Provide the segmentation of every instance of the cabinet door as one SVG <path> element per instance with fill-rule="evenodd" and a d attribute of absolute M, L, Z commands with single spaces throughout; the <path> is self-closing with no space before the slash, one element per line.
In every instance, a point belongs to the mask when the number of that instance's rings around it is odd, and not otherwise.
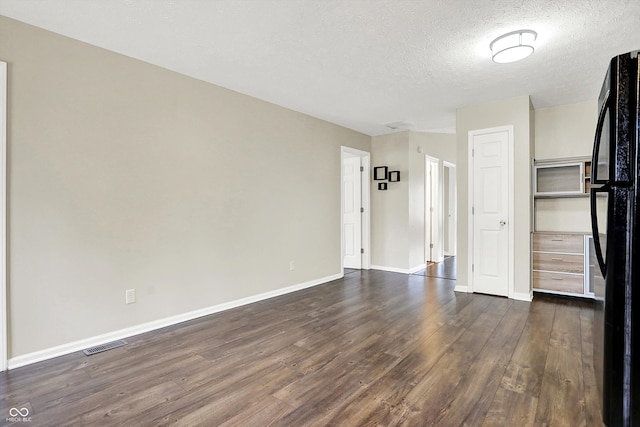
<path fill-rule="evenodd" d="M 535 166 L 534 183 L 535 186 L 534 191 L 536 195 L 578 194 L 584 194 L 584 162 L 578 162 L 576 163 L 570 163 Z"/>
<path fill-rule="evenodd" d="M 584 239 L 583 235 L 561 234 L 544 234 L 534 233 L 533 238 L 533 250 L 543 252 L 552 252 L 569 253 L 584 254 Z"/>
<path fill-rule="evenodd" d="M 584 276 L 550 272 L 543 272 L 533 271 L 533 288 L 536 289 L 579 294 L 584 294 Z"/>
<path fill-rule="evenodd" d="M 584 274 L 584 256 L 576 254 L 563 254 L 545 253 L 533 252 L 533 269 L 538 270 L 569 273 L 580 274 Z"/>

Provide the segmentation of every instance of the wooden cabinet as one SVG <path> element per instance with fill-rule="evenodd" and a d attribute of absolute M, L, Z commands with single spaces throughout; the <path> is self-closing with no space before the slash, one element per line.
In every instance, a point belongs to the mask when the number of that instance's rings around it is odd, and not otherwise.
<path fill-rule="evenodd" d="M 532 237 L 532 245 L 533 287 L 534 291 L 555 293 L 582 296 L 587 296 L 585 290 L 585 233 L 533 232 Z"/>
<path fill-rule="evenodd" d="M 533 167 L 533 187 L 534 197 L 538 198 L 545 197 L 580 197 L 589 196 L 591 167 L 591 159 L 587 158 L 575 158 L 570 160 L 569 159 L 536 161 Z"/>

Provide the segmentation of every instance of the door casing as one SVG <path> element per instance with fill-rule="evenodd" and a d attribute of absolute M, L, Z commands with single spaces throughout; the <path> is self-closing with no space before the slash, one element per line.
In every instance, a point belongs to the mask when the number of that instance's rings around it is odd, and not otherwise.
<path fill-rule="evenodd" d="M 456 172 L 455 165 L 449 162 L 443 161 L 444 172 L 443 179 L 447 178 L 448 185 L 444 187 L 443 196 L 445 193 L 447 197 L 447 201 L 443 201 L 443 207 L 445 211 L 443 220 L 445 225 L 445 231 L 443 234 L 443 242 L 445 243 L 444 252 L 445 256 L 456 256 L 456 240 L 457 210 L 456 197 L 457 193 L 456 184 Z"/>
<path fill-rule="evenodd" d="M 508 298 L 514 298 L 515 288 L 514 270 L 515 264 L 514 250 L 515 246 L 514 235 L 514 144 L 514 125 L 504 126 L 468 131 L 468 167 L 467 171 L 468 181 L 468 207 L 467 211 L 468 221 L 467 245 L 468 263 L 468 285 L 466 291 L 470 293 L 474 293 L 474 276 L 472 268 L 474 261 L 474 219 L 472 211 L 474 203 L 474 159 L 473 155 L 474 137 L 480 135 L 502 132 L 507 132 L 508 136 L 508 184 L 507 188 L 508 194 L 508 242 L 509 246 L 508 255 L 508 271 L 507 275 L 508 285 Z M 459 286 L 455 290 L 462 290 Z"/>
<path fill-rule="evenodd" d="M 444 208 L 443 205 L 443 196 L 442 163 L 439 159 L 429 156 L 425 156 L 425 261 L 440 262 L 444 260 L 444 249 L 443 232 L 444 228 L 443 217 Z"/>
<path fill-rule="evenodd" d="M 7 277 L 6 231 L 6 215 L 7 203 L 6 198 L 7 194 L 6 187 L 7 161 L 6 137 L 7 131 L 7 63 L 0 60 L 0 205 L 0 309 L 0 371 L 5 371 L 7 367 L 8 351 L 7 347 L 8 343 L 7 335 L 7 289 L 6 285 Z"/>
<path fill-rule="evenodd" d="M 344 225 L 342 216 L 344 209 L 344 196 L 343 173 L 344 159 L 355 155 L 360 157 L 363 170 L 361 182 L 361 190 L 362 206 L 364 210 L 362 217 L 362 226 L 361 241 L 364 252 L 362 258 L 362 269 L 370 270 L 371 260 L 370 219 L 370 183 L 371 179 L 370 172 L 370 153 L 349 147 L 341 146 L 340 179 L 340 232 L 341 234 L 340 247 L 341 272 L 344 271 Z"/>
<path fill-rule="evenodd" d="M 342 205 L 343 233 L 343 253 L 344 267 L 348 268 L 361 269 L 363 254 L 361 253 L 362 245 L 362 194 L 361 196 L 363 174 L 361 157 L 345 152 L 342 160 L 343 182 L 343 201 Z"/>

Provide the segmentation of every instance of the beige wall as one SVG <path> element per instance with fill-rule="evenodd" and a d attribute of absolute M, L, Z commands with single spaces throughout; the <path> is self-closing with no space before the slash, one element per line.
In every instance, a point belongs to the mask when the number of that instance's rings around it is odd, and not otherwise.
<path fill-rule="evenodd" d="M 424 227 L 425 215 L 425 154 L 455 164 L 456 155 L 455 134 L 440 134 L 406 131 L 396 133 L 372 137 L 372 166 L 389 166 L 391 170 L 401 170 L 401 183 L 388 183 L 388 191 L 377 191 L 377 182 L 373 182 L 371 199 L 372 203 L 372 265 L 402 270 L 409 270 L 425 264 L 425 231 Z M 422 152 L 418 153 L 418 146 Z"/>
<path fill-rule="evenodd" d="M 568 157 L 591 156 L 597 118 L 597 100 L 566 105 L 550 108 L 539 109 L 535 111 L 535 159 L 540 160 Z"/>
<path fill-rule="evenodd" d="M 535 115 L 535 158 L 539 160 L 572 157 L 591 156 L 597 118 L 597 100 L 536 110 Z M 589 197 L 577 198 L 540 199 L 535 200 L 535 229 L 539 231 L 560 231 L 591 232 Z"/>
<path fill-rule="evenodd" d="M 9 330 L 11 357 L 340 273 L 340 145 L 370 151 L 370 138 L 338 126 L 36 28 L 0 16 L 0 58 L 9 64 L 8 144 L 9 148 Z M 124 305 L 125 289 L 136 288 L 138 302 Z M 296 271 L 289 271 L 289 260 L 295 260 Z"/>
<path fill-rule="evenodd" d="M 531 204 L 530 190 L 531 134 L 530 101 L 528 95 L 486 104 L 457 109 L 457 162 L 456 173 L 458 193 L 457 264 L 457 282 L 459 286 L 468 286 L 469 281 L 467 268 L 470 262 L 468 255 L 468 215 L 469 211 L 468 198 L 468 131 L 508 125 L 514 125 L 514 207 L 514 249 L 515 264 L 514 268 L 515 292 L 521 296 L 530 294 L 530 254 Z"/>
<path fill-rule="evenodd" d="M 388 183 L 388 190 L 384 191 L 378 190 L 378 181 L 372 181 L 371 192 L 371 229 L 372 255 L 371 262 L 373 266 L 384 267 L 405 270 L 409 270 L 409 235 L 408 231 L 409 181 L 409 131 L 371 137 L 371 150 L 372 168 L 379 166 L 388 166 L 390 171 L 400 170 L 401 182 Z"/>
<path fill-rule="evenodd" d="M 409 227 L 409 264 L 412 268 L 425 263 L 426 258 L 425 246 L 425 155 L 439 160 L 440 177 L 444 175 L 442 163 L 444 161 L 454 164 L 456 163 L 456 135 L 418 132 L 410 132 L 409 149 L 410 174 Z M 440 235 L 440 239 L 443 243 L 444 236 Z M 417 151 L 419 147 L 421 152 Z"/>

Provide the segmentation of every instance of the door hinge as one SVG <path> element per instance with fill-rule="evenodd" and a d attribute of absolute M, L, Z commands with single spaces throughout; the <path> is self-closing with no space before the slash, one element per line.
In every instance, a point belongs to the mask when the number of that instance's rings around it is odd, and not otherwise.
<path fill-rule="evenodd" d="M 361 214 L 362 213 L 364 213 L 364 209 L 362 206 L 360 209 Z"/>
<path fill-rule="evenodd" d="M 362 166 L 360 166 L 360 171 L 363 172 L 364 172 L 364 167 Z"/>
<path fill-rule="evenodd" d="M 434 245 L 432 242 L 430 245 L 431 250 L 432 248 L 433 250 Z"/>
<path fill-rule="evenodd" d="M 471 152 L 472 156 L 473 157 L 474 157 L 475 151 L 476 150 L 472 149 L 472 154 Z"/>
<path fill-rule="evenodd" d="M 365 249 L 361 248 L 361 254 L 364 254 L 364 250 Z"/>
<path fill-rule="evenodd" d="M 472 272 L 474 272 L 474 264 L 472 264 Z"/>
<path fill-rule="evenodd" d="M 475 212 L 474 211 L 474 207 L 472 207 L 472 214 L 473 216 Z"/>

